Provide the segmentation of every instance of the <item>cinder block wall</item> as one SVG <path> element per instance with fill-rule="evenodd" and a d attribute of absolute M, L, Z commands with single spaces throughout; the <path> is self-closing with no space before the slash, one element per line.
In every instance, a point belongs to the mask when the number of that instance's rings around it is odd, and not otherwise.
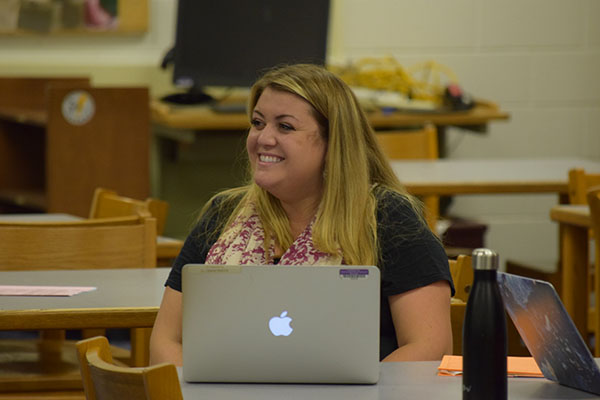
<path fill-rule="evenodd" d="M 511 121 L 492 123 L 487 135 L 475 135 L 451 128 L 448 138 L 448 151 L 451 158 L 569 157 L 574 156 L 600 158 L 600 2 L 593 0 L 452 0 L 413 1 L 409 0 L 343 0 L 337 2 L 334 58 L 341 61 L 368 56 L 392 55 L 407 66 L 430 59 L 443 63 L 455 72 L 465 90 L 476 96 L 494 101 L 511 114 Z M 497 250 L 503 258 L 553 259 L 557 254 L 557 226 L 548 219 L 549 208 L 558 201 L 554 195 L 455 196 L 450 212 L 478 219 L 488 224 L 487 245 Z"/>

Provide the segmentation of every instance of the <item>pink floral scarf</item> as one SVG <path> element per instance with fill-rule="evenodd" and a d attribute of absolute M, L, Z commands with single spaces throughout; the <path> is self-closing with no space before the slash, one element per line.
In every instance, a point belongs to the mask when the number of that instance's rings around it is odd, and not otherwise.
<path fill-rule="evenodd" d="M 266 252 L 264 246 L 265 233 L 260 220 L 253 204 L 248 204 L 225 230 L 209 251 L 205 263 L 219 265 L 263 265 L 274 264 L 275 247 L 272 243 Z M 322 252 L 316 249 L 312 240 L 312 232 L 313 220 L 284 253 L 281 257 L 278 264 L 285 265 L 339 265 L 343 263 L 341 251 L 334 255 Z"/>

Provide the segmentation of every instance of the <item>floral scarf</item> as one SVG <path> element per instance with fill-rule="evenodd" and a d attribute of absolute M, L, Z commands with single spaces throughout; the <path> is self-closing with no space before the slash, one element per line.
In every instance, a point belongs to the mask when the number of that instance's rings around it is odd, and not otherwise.
<path fill-rule="evenodd" d="M 227 226 L 209 251 L 205 263 L 219 265 L 263 265 L 274 264 L 275 247 L 272 242 L 267 252 L 264 247 L 265 234 L 262 224 L 253 204 L 249 202 L 241 211 L 231 224 Z M 336 255 L 321 252 L 315 248 L 312 238 L 313 220 L 284 253 L 277 264 L 284 265 L 341 265 L 343 262 L 340 250 Z"/>

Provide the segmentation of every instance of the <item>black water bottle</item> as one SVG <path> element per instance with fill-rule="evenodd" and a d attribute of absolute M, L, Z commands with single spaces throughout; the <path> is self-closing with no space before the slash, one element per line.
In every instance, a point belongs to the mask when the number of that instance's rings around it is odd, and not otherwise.
<path fill-rule="evenodd" d="M 494 251 L 482 248 L 473 250 L 472 257 L 472 263 L 474 271 L 474 281 L 467 303 L 463 328 L 463 400 L 507 400 L 507 344 L 506 321 L 504 306 L 497 282 L 498 255 Z"/>

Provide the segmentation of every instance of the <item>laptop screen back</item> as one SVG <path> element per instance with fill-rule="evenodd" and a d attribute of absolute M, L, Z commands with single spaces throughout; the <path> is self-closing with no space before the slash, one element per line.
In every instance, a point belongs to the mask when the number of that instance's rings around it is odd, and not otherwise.
<path fill-rule="evenodd" d="M 546 378 L 567 386 L 593 393 L 600 394 L 600 370 L 596 364 L 589 350 L 564 307 L 553 286 L 547 282 L 499 272 L 498 277 L 499 287 L 507 310 L 521 337 Z"/>
<path fill-rule="evenodd" d="M 379 327 L 380 281 L 379 269 L 371 266 L 232 266 L 187 265 L 183 269 L 183 371 L 185 381 L 218 382 L 291 382 L 314 383 L 376 383 L 379 373 Z"/>

